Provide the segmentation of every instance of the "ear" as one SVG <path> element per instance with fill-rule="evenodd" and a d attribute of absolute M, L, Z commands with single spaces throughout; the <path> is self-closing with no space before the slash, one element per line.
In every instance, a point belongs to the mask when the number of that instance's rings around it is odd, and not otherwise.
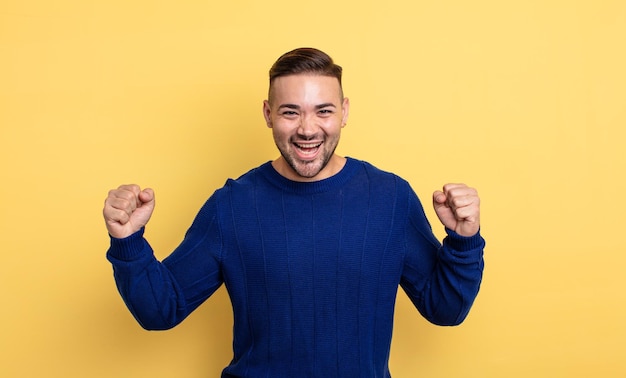
<path fill-rule="evenodd" d="M 350 105 L 349 98 L 345 97 L 343 100 L 342 107 L 342 121 L 341 126 L 342 128 L 347 125 L 347 122 L 349 114 L 349 109 Z"/>
<path fill-rule="evenodd" d="M 266 123 L 269 128 L 272 128 L 271 114 L 271 110 L 270 105 L 268 100 L 264 100 L 263 103 L 263 113 Z"/>

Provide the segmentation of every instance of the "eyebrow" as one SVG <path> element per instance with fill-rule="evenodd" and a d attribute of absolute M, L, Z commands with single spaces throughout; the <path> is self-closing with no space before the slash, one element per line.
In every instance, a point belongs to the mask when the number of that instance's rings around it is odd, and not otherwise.
<path fill-rule="evenodd" d="M 281 104 L 278 108 L 278 109 L 285 108 L 299 110 L 301 107 L 299 105 L 286 103 L 287 104 Z M 332 103 L 323 103 L 315 106 L 315 109 L 319 109 L 318 110 L 323 108 L 330 107 L 336 108 L 336 105 Z"/>

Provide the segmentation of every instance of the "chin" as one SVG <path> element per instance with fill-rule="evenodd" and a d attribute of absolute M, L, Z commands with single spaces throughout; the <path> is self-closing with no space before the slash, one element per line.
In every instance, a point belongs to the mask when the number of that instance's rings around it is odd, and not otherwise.
<path fill-rule="evenodd" d="M 300 177 L 306 179 L 313 179 L 319 175 L 323 171 L 327 164 L 327 161 L 319 158 L 311 161 L 303 161 L 293 158 L 295 159 L 289 159 L 288 162 L 293 171 Z"/>
<path fill-rule="evenodd" d="M 310 164 L 301 164 L 300 162 L 300 167 L 296 168 L 295 170 L 298 175 L 304 178 L 308 178 L 309 179 L 314 178 L 319 175 L 320 172 L 322 171 L 323 167 L 321 167 L 317 164 L 314 164 L 316 165 L 311 167 L 307 166 Z M 313 164 L 317 162 L 315 162 L 310 163 Z"/>

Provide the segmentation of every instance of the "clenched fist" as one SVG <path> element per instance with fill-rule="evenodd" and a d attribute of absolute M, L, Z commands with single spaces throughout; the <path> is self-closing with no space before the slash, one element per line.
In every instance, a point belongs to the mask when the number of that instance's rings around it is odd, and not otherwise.
<path fill-rule="evenodd" d="M 454 231 L 458 234 L 467 237 L 475 235 L 479 231 L 480 225 L 480 200 L 476 190 L 464 184 L 447 184 L 443 187 L 443 191 L 435 191 L 433 194 L 433 204 L 436 214 L 443 225 L 447 228 Z"/>
<path fill-rule="evenodd" d="M 147 224 L 153 212 L 155 204 L 155 197 L 152 189 L 143 189 L 142 191 L 138 185 L 123 185 L 118 188 L 110 191 L 105 201 L 103 213 L 107 229 L 110 235 L 115 238 L 125 238 L 137 232 Z"/>

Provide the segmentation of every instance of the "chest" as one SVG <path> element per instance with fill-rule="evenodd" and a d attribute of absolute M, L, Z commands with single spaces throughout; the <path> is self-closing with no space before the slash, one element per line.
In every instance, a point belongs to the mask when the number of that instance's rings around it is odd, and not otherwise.
<path fill-rule="evenodd" d="M 224 227 L 226 244 L 230 246 L 224 257 L 224 270 L 226 283 L 232 287 L 244 285 L 250 290 L 280 291 L 286 288 L 308 294 L 325 288 L 330 292 L 358 290 L 379 285 L 383 275 L 391 290 L 395 291 L 401 274 L 403 253 L 401 220 L 397 219 L 393 204 L 383 199 L 372 198 L 365 192 L 354 191 L 350 193 L 338 192 L 310 195 L 287 195 L 283 193 L 261 198 L 250 195 L 247 201 L 238 201 Z"/>

